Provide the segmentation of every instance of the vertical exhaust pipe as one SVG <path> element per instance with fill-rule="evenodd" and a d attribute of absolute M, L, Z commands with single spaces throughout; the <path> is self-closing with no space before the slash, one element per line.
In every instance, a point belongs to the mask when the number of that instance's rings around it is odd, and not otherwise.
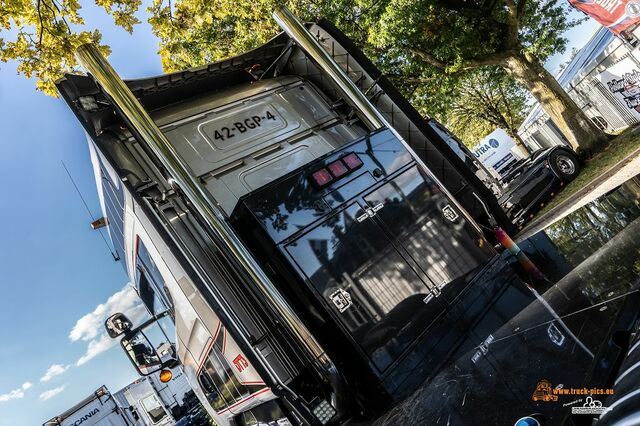
<path fill-rule="evenodd" d="M 343 98 L 358 112 L 361 119 L 372 131 L 384 127 L 388 128 L 403 144 L 417 163 L 440 187 L 443 192 L 457 208 L 470 224 L 482 235 L 482 231 L 479 226 L 471 216 L 431 171 L 424 162 L 390 124 L 383 115 L 360 90 L 330 54 L 323 47 L 315 36 L 284 6 L 278 6 L 273 13 L 273 18 L 282 29 L 313 61 L 333 82 Z"/>
<path fill-rule="evenodd" d="M 327 361 L 325 353 L 251 255 L 224 218 L 215 201 L 194 175 L 190 173 L 187 165 L 125 83 L 93 44 L 86 44 L 78 47 L 75 54 L 78 61 L 92 76 L 111 100 L 124 119 L 151 150 L 188 198 L 207 225 L 220 241 L 263 296 L 265 301 L 274 308 L 299 345 L 309 351 L 312 356 L 321 361 Z M 264 368 L 272 375 L 272 379 L 284 389 L 288 389 L 258 351 L 242 336 L 248 347 L 252 348 L 255 356 L 262 361 Z"/>
<path fill-rule="evenodd" d="M 285 6 L 278 6 L 273 13 L 273 17 L 276 22 L 287 34 L 314 62 L 323 72 L 329 76 L 344 99 L 360 113 L 360 117 L 372 131 L 386 126 L 390 128 L 378 110 L 371 103 L 355 84 L 322 46 L 317 39 Z"/>

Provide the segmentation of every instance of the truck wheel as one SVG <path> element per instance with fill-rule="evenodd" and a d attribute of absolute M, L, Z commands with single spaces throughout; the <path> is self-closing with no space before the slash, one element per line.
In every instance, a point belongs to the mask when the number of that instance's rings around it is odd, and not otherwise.
<path fill-rule="evenodd" d="M 563 150 L 559 150 L 551 153 L 549 160 L 550 167 L 563 182 L 568 182 L 574 179 L 578 174 L 580 169 L 580 165 L 577 157 L 573 154 Z"/>

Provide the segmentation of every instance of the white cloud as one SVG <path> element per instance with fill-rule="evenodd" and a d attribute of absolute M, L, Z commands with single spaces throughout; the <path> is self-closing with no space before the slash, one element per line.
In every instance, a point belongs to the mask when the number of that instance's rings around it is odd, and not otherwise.
<path fill-rule="evenodd" d="M 102 333 L 104 325 L 104 321 L 111 315 L 117 312 L 122 312 L 128 315 L 129 310 L 140 304 L 140 300 L 136 292 L 130 285 L 126 285 L 123 289 L 109 297 L 108 301 L 99 305 L 90 313 L 85 315 L 76 322 L 68 337 L 73 341 L 81 340 L 86 341 L 92 340 Z"/>
<path fill-rule="evenodd" d="M 68 370 L 70 366 L 68 365 L 64 366 L 60 364 L 52 364 L 45 373 L 40 379 L 41 382 L 45 382 L 51 380 L 51 379 L 64 373 Z"/>
<path fill-rule="evenodd" d="M 40 394 L 39 397 L 41 400 L 45 401 L 54 397 L 64 391 L 65 387 L 64 385 L 62 386 L 48 390 Z"/>
<path fill-rule="evenodd" d="M 106 351 L 117 344 L 119 340 L 110 338 L 107 334 L 102 334 L 100 337 L 90 341 L 86 353 L 77 361 L 76 365 L 80 366 L 84 364 L 98 355 Z"/>
<path fill-rule="evenodd" d="M 20 399 L 24 397 L 24 392 L 33 386 L 30 382 L 24 382 L 20 388 L 15 389 L 3 394 L 0 394 L 0 402 L 6 402 L 11 400 Z"/>
<path fill-rule="evenodd" d="M 99 305 L 91 312 L 85 315 L 78 320 L 72 329 L 69 335 L 69 339 L 74 342 L 79 340 L 88 342 L 87 350 L 83 356 L 79 358 L 75 365 L 79 366 L 82 365 L 98 355 L 117 345 L 118 340 L 109 338 L 104 329 L 104 322 L 108 317 L 117 312 L 122 312 L 130 318 L 134 325 L 138 325 L 146 314 L 146 310 L 142 304 L 136 292 L 130 285 L 126 285 L 123 289 L 113 295 L 104 303 Z"/>

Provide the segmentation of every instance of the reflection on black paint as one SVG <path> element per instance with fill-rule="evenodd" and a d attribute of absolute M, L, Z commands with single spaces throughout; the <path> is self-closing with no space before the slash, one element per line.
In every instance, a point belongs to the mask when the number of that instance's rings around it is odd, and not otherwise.
<path fill-rule="evenodd" d="M 474 271 L 493 254 L 489 247 L 480 248 L 475 233 L 460 216 L 453 224 L 444 218 L 441 209 L 449 202 L 434 184 L 413 167 L 390 182 L 351 204 L 287 246 L 287 250 L 341 322 L 381 371 L 385 370 L 446 309 L 446 299 L 437 298 L 451 281 L 470 279 Z M 346 291 L 350 296 L 353 304 L 342 312 L 332 301 L 332 295 L 339 291 Z"/>
<path fill-rule="evenodd" d="M 631 329 L 638 315 L 640 270 L 640 179 L 635 179 L 570 215 L 522 244 L 548 260 L 537 265 L 544 272 L 561 264 L 562 273 L 542 295 L 519 283 L 486 285 L 482 293 L 473 292 L 457 302 L 450 314 L 460 314 L 451 320 L 453 324 L 467 323 L 469 327 L 467 339 L 438 372 L 413 395 L 391 413 L 372 423 L 376 425 L 433 424 L 475 424 L 479 418 L 483 424 L 514 424 L 517 419 L 532 413 L 543 413 L 547 424 L 591 424 L 590 418 L 584 418 L 584 423 L 571 423 L 571 402 L 579 397 L 561 395 L 558 402 L 533 402 L 532 395 L 538 382 L 543 379 L 548 380 L 552 385 L 577 388 L 610 387 L 609 379 L 615 376 L 616 357 L 624 352 L 611 341 L 612 334 L 619 330 Z M 478 301 L 484 294 L 495 294 L 495 299 Z M 478 315 L 475 308 L 480 303 L 485 311 Z M 444 327 L 448 320 L 447 316 L 438 322 Z M 489 338 L 491 344 L 480 345 Z"/>
<path fill-rule="evenodd" d="M 547 228 L 545 232 L 555 243 L 568 260 L 575 266 L 579 264 L 631 223 L 640 216 L 640 211 L 637 188 L 634 182 L 630 181 L 609 195 L 605 195 Z"/>

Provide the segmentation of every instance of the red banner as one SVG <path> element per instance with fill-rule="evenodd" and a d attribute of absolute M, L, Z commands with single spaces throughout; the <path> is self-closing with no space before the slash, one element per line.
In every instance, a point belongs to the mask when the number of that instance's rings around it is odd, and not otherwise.
<path fill-rule="evenodd" d="M 636 23 L 640 22 L 640 0 L 568 0 L 574 7 L 582 11 L 616 34 L 620 33 Z"/>

